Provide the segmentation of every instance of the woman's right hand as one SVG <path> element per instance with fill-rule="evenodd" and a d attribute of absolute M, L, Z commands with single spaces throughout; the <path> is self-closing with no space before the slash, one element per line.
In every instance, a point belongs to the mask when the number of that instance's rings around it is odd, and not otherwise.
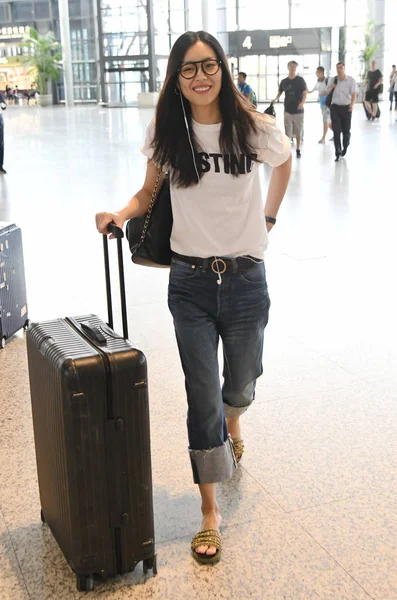
<path fill-rule="evenodd" d="M 99 233 L 104 234 L 108 234 L 108 227 L 109 223 L 113 222 L 122 229 L 125 221 L 125 218 L 119 213 L 100 212 L 95 215 L 96 225 L 97 229 Z M 110 239 L 113 239 L 115 237 L 112 235 L 110 235 Z"/>

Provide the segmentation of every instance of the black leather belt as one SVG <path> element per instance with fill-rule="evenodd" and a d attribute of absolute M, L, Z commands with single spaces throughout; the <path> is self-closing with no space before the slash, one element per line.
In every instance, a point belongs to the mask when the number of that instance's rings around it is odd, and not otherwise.
<path fill-rule="evenodd" d="M 226 272 L 246 271 L 248 270 L 257 264 L 264 262 L 257 258 L 249 256 L 245 257 L 227 258 L 212 257 L 204 258 L 184 256 L 174 252 L 172 257 L 177 260 L 189 264 L 189 265 L 206 269 L 209 268 L 216 274 L 222 274 Z"/>

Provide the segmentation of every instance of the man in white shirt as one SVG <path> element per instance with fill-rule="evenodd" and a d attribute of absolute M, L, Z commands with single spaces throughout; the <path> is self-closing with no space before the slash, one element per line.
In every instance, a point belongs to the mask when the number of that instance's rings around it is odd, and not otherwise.
<path fill-rule="evenodd" d="M 335 161 L 338 162 L 341 156 L 344 157 L 350 144 L 351 132 L 350 134 L 352 113 L 356 97 L 356 84 L 353 78 L 345 74 L 345 66 L 343 62 L 339 62 L 336 67 L 337 69 L 337 81 L 327 88 L 328 94 L 332 93 L 331 108 L 331 117 L 332 127 L 334 134 L 335 156 Z M 343 136 L 343 149 L 342 149 L 340 136 L 342 132 Z"/>

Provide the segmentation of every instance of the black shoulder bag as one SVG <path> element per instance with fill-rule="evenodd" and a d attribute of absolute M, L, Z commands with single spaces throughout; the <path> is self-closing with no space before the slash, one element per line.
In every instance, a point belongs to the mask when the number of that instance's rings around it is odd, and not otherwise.
<path fill-rule="evenodd" d="M 335 88 L 327 95 L 326 102 L 326 106 L 329 108 L 331 108 L 333 95 L 335 90 Z M 336 86 L 338 78 L 336 76 L 334 79 L 334 83 Z"/>
<path fill-rule="evenodd" d="M 126 229 L 126 234 L 129 244 L 132 256 L 132 261 L 137 264 L 154 267 L 168 267 L 171 263 L 172 253 L 170 245 L 170 240 L 173 222 L 170 192 L 169 179 L 167 174 L 159 192 L 158 189 L 162 174 L 162 170 L 159 170 L 148 210 L 144 216 L 135 218 L 128 221 Z"/>

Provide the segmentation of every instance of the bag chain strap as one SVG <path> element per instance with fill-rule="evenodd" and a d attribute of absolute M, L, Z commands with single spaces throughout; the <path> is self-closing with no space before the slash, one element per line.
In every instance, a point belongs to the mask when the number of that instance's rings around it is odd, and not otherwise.
<path fill-rule="evenodd" d="M 143 243 L 148 229 L 153 209 L 156 200 L 159 184 L 162 174 L 162 170 L 159 170 L 152 195 L 149 207 L 146 216 L 139 244 L 139 247 Z"/>

